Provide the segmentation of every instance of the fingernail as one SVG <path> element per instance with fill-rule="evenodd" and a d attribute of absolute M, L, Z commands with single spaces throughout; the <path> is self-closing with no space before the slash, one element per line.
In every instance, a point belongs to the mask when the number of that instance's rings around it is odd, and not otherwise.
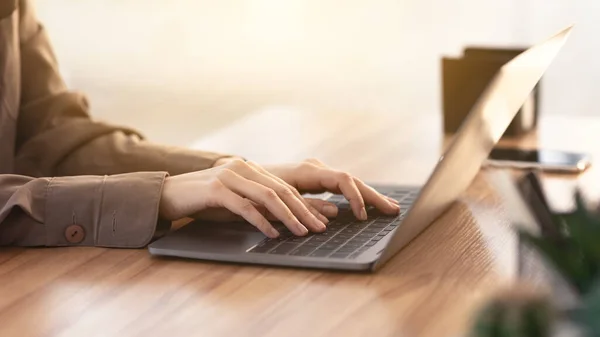
<path fill-rule="evenodd" d="M 338 212 L 338 208 L 336 206 L 326 204 L 328 205 L 324 205 L 322 210 L 325 215 L 331 217 L 333 217 L 337 216 Z"/>
<path fill-rule="evenodd" d="M 302 234 L 300 235 L 304 235 L 308 234 L 308 229 L 300 223 L 298 221 L 297 226 L 297 227 L 299 231 Z"/>
<path fill-rule="evenodd" d="M 365 207 L 363 207 L 360 212 L 360 216 L 361 220 L 367 220 L 367 213 Z"/>
<path fill-rule="evenodd" d="M 329 222 L 327 218 L 322 214 L 318 212 L 315 213 L 317 214 L 313 214 L 316 222 L 321 222 L 325 224 Z"/>
<path fill-rule="evenodd" d="M 388 197 L 387 196 L 388 201 L 389 201 L 397 205 L 399 204 L 399 201 L 395 199 Z"/>
<path fill-rule="evenodd" d="M 327 228 L 325 224 L 319 221 L 319 222 L 316 223 L 317 230 L 321 231 L 325 231 Z"/>
<path fill-rule="evenodd" d="M 271 238 L 275 238 L 279 237 L 280 234 L 276 229 L 272 228 L 269 231 L 269 235 Z"/>

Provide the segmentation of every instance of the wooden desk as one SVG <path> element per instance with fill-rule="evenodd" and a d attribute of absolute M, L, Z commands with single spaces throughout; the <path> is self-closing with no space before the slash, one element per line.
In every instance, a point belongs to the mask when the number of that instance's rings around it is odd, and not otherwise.
<path fill-rule="evenodd" d="M 502 206 L 480 176 L 459 202 L 379 272 L 374 275 L 259 267 L 152 258 L 146 251 L 90 248 L 30 249 L 2 249 L 0 256 L 0 336 L 341 336 L 458 336 L 465 329 L 473 311 L 488 295 L 499 287 L 515 281 L 515 242 L 509 225 L 502 215 Z M 280 108 L 262 111 L 223 130 L 198 141 L 194 146 L 236 153 L 263 163 L 318 157 L 330 165 L 352 172 L 367 181 L 418 184 L 425 181 L 443 146 L 440 117 L 433 115 L 377 115 L 311 112 Z M 524 146 L 539 144 L 544 147 L 592 152 L 600 158 L 600 118 L 548 118 L 543 119 L 539 134 L 517 141 Z M 594 197 L 599 187 L 599 169 L 595 168 L 577 177 L 553 177 L 549 187 L 581 185 Z"/>

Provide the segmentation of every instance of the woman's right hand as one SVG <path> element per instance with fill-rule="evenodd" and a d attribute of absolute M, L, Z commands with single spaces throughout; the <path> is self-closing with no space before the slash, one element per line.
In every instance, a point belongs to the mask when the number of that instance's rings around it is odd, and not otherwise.
<path fill-rule="evenodd" d="M 270 238 L 279 236 L 278 232 L 267 219 L 282 221 L 295 235 L 302 236 L 310 231 L 319 232 L 326 230 L 327 217 L 335 217 L 337 213 L 337 206 L 324 200 L 303 198 L 295 188 L 265 171 L 258 169 L 257 165 L 247 163 L 241 160 L 233 160 L 225 164 L 204 170 L 168 177 L 164 184 L 160 206 L 160 217 L 169 220 L 176 220 L 186 217 L 217 221 L 230 221 L 242 218 L 249 222 Z"/>
<path fill-rule="evenodd" d="M 306 235 L 309 231 L 316 232 L 325 231 L 328 219 L 336 216 L 338 212 L 337 206 L 329 202 L 319 199 L 304 198 L 295 187 L 256 164 L 237 160 L 230 160 L 221 165 L 205 170 L 188 173 L 167 178 L 164 185 L 160 205 L 160 216 L 168 220 L 176 220 L 187 217 L 216 221 L 228 221 L 243 219 L 255 226 L 268 237 L 274 238 L 280 235 L 268 220 L 280 221 L 294 234 L 300 236 Z M 386 213 L 395 214 L 399 211 L 398 205 L 369 190 L 368 194 L 363 196 L 366 202 L 374 205 Z M 343 188 L 346 199 L 352 199 L 361 194 L 358 188 L 351 184 Z M 320 180 L 322 176 L 312 174 L 310 179 Z"/>

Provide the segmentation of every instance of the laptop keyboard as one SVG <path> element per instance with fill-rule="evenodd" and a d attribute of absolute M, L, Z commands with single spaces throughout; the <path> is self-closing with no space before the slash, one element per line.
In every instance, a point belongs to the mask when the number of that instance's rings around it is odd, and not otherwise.
<path fill-rule="evenodd" d="M 357 220 L 351 211 L 349 203 L 340 195 L 335 195 L 327 200 L 336 204 L 339 209 L 338 216 L 328 224 L 326 232 L 309 234 L 302 237 L 296 236 L 284 226 L 280 224 L 276 227 L 281 235 L 275 239 L 266 238 L 248 251 L 252 253 L 271 254 L 283 255 L 353 259 L 373 246 L 396 228 L 401 222 L 406 211 L 410 208 L 418 193 L 419 189 L 402 189 L 385 194 L 400 202 L 401 212 L 400 216 L 385 216 L 372 207 L 367 208 L 368 220 L 364 221 Z"/>

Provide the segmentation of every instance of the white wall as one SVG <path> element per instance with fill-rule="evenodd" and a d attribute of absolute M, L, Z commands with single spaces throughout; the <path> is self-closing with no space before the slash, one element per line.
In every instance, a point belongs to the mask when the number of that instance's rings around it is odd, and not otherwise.
<path fill-rule="evenodd" d="M 529 0 L 531 28 L 529 36 L 534 37 L 543 36 L 545 32 L 550 31 L 557 23 L 570 22 L 575 23 L 575 28 L 569 42 L 545 78 L 546 95 L 543 109 L 549 113 L 599 115 L 600 95 L 600 25 L 600 2 L 592 0 Z"/>
<path fill-rule="evenodd" d="M 185 143 L 197 135 L 239 116 L 272 105 L 296 105 L 343 111 L 356 109 L 387 113 L 416 112 L 423 113 L 440 113 L 440 59 L 442 55 L 458 53 L 464 44 L 485 44 L 501 46 L 524 45 L 538 41 L 572 22 L 579 23 L 571 40 L 544 80 L 543 113 L 595 114 L 595 84 L 600 75 L 598 56 L 600 41 L 596 40 L 598 6 L 595 1 L 571 0 L 302 0 L 46 0 L 37 2 L 39 14 L 49 30 L 64 71 L 71 85 L 88 93 L 97 117 L 138 127 L 160 142 Z M 198 122 L 193 127 L 189 122 L 190 118 Z"/>

